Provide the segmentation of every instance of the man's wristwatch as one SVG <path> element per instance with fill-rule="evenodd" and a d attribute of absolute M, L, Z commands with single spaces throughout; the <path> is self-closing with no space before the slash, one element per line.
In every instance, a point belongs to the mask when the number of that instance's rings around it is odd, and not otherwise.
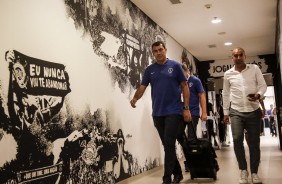
<path fill-rule="evenodd" d="M 184 106 L 183 105 L 183 110 L 190 110 L 188 105 Z"/>

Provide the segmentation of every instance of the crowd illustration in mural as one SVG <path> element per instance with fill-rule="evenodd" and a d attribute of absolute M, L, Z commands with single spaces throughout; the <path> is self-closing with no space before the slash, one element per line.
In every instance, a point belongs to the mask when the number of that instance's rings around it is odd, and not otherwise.
<path fill-rule="evenodd" d="M 9 87 L 7 96 L 0 92 L 0 142 L 5 141 L 6 137 L 12 135 L 16 143 L 16 154 L 0 166 L 0 183 L 90 183 L 111 184 L 155 167 L 159 164 L 156 158 L 148 158 L 145 164 L 140 164 L 137 158 L 124 148 L 127 139 L 131 139 L 132 135 L 124 137 L 122 129 L 113 132 L 107 117 L 108 109 L 97 109 L 94 113 L 87 107 L 84 113 L 78 115 L 74 113 L 68 99 L 68 95 L 71 91 L 71 79 L 64 65 L 54 62 L 30 57 L 16 50 L 8 50 L 5 54 L 5 60 L 9 65 Z M 118 5 L 121 11 L 117 11 L 117 7 L 109 6 L 106 1 L 98 0 L 65 0 L 67 15 L 72 18 L 77 29 L 83 30 L 84 34 L 90 34 L 93 46 L 93 52 L 102 58 L 105 65 L 110 71 L 113 81 L 117 83 L 122 92 L 128 84 L 137 89 L 142 78 L 142 74 L 145 68 L 152 60 L 150 49 L 152 40 L 161 39 L 165 40 L 166 33 L 147 17 L 129 1 L 121 0 L 122 6 Z M 114 42 L 120 45 L 113 56 L 102 49 L 102 45 L 108 41 L 105 32 L 115 38 Z M 4 90 L 0 80 L 0 91 Z"/>
<path fill-rule="evenodd" d="M 151 46 L 152 40 L 165 40 L 166 33 L 150 19 L 146 16 L 129 1 L 120 1 L 122 5 L 119 10 L 117 7 L 111 7 L 101 0 L 94 0 L 80 1 L 66 0 L 66 4 L 68 5 L 68 13 L 71 18 L 75 20 L 75 23 L 78 29 L 82 29 L 85 34 L 90 34 L 94 52 L 105 59 L 105 64 L 108 64 L 109 69 L 111 70 L 113 79 L 118 82 L 122 91 L 127 84 L 128 80 L 135 88 L 142 78 L 142 74 L 145 68 L 152 61 Z M 111 55 L 100 48 L 106 40 L 104 33 L 109 34 L 116 39 L 113 41 L 119 43 L 119 47 L 115 55 Z"/>

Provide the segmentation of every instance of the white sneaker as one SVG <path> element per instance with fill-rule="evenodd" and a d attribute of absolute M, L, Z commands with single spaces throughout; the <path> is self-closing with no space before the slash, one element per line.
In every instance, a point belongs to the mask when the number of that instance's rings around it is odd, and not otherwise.
<path fill-rule="evenodd" d="M 262 184 L 262 182 L 256 173 L 252 173 L 251 177 L 252 175 L 252 180 L 253 184 Z"/>
<path fill-rule="evenodd" d="M 247 184 L 248 182 L 248 171 L 246 170 L 241 170 L 241 172 L 239 182 L 241 184 Z"/>

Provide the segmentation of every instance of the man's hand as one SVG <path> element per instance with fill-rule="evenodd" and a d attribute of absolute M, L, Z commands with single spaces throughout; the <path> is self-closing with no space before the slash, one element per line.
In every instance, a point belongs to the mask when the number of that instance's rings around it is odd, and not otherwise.
<path fill-rule="evenodd" d="M 247 96 L 249 101 L 255 101 L 260 99 L 260 94 L 248 94 L 248 96 Z"/>
<path fill-rule="evenodd" d="M 186 122 L 188 122 L 192 121 L 192 119 L 191 115 L 190 110 L 183 110 L 183 115 L 185 123 Z"/>
<path fill-rule="evenodd" d="M 202 113 L 201 117 L 199 118 L 203 121 L 206 121 L 207 119 L 207 113 Z"/>
<path fill-rule="evenodd" d="M 224 115 L 224 122 L 225 124 L 229 124 L 230 123 L 229 120 L 229 115 Z"/>
<path fill-rule="evenodd" d="M 134 108 L 137 106 L 135 105 L 137 101 L 136 97 L 135 99 L 134 97 L 130 102 L 131 106 Z"/>

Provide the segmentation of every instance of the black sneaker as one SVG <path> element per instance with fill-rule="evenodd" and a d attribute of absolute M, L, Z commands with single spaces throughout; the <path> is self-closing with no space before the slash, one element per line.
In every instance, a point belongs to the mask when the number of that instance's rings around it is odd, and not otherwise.
<path fill-rule="evenodd" d="M 182 174 L 180 175 L 176 175 L 173 180 L 172 183 L 181 183 L 179 182 L 183 180 L 183 175 Z"/>

